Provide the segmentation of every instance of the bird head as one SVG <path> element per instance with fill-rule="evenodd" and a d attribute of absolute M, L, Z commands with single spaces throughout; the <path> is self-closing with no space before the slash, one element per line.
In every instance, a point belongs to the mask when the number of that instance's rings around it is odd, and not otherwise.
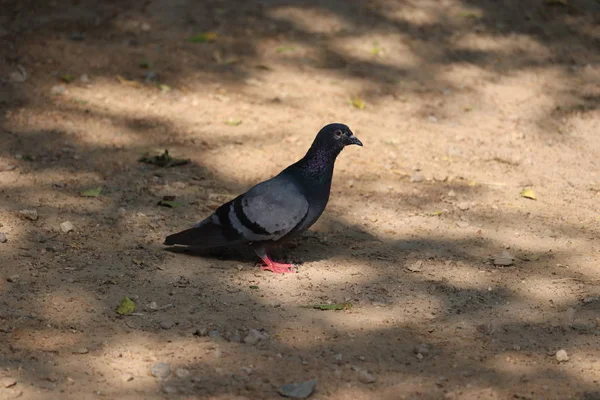
<path fill-rule="evenodd" d="M 354 145 L 363 146 L 362 142 L 356 137 L 347 125 L 337 123 L 333 123 L 325 126 L 321 129 L 317 136 L 317 139 L 331 148 L 340 150 L 349 145 Z"/>

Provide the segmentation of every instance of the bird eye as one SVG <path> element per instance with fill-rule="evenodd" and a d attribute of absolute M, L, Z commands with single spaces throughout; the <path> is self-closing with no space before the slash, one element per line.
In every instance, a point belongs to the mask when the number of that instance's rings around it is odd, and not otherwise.
<path fill-rule="evenodd" d="M 340 130 L 336 130 L 334 133 L 335 138 L 339 139 L 339 137 L 340 139 L 342 135 L 342 131 Z"/>

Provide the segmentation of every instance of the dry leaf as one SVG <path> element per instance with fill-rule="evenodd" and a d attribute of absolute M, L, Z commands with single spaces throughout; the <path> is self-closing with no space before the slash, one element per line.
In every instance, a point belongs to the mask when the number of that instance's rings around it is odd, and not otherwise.
<path fill-rule="evenodd" d="M 203 43 L 215 41 L 217 38 L 217 34 L 213 32 L 207 32 L 199 34 L 190 37 L 188 40 L 193 43 Z"/>
<path fill-rule="evenodd" d="M 520 196 L 526 198 L 534 200 L 538 200 L 537 199 L 536 195 L 531 188 L 525 188 L 520 192 Z"/>
<path fill-rule="evenodd" d="M 366 103 L 360 98 L 361 97 L 355 96 L 350 102 L 352 106 L 358 109 L 363 109 L 366 107 Z"/>

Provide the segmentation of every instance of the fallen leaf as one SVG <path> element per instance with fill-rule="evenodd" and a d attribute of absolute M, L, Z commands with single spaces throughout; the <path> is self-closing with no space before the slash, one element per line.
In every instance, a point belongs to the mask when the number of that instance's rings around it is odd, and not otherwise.
<path fill-rule="evenodd" d="M 255 285 L 250 285 L 249 288 L 251 289 L 255 289 L 253 290 L 259 289 L 259 286 Z"/>
<path fill-rule="evenodd" d="M 175 201 L 163 200 L 162 200 L 157 203 L 160 206 L 162 206 L 170 208 L 176 208 L 181 206 L 181 204 Z"/>
<path fill-rule="evenodd" d="M 435 211 L 428 213 L 424 214 L 427 216 L 439 216 L 443 214 L 444 212 L 444 210 L 438 210 L 440 211 Z"/>
<path fill-rule="evenodd" d="M 147 153 L 141 157 L 138 161 L 151 164 L 156 165 L 160 167 L 171 167 L 183 165 L 191 163 L 191 159 L 180 159 L 174 158 L 170 156 L 168 150 L 165 150 L 163 154 L 159 155 L 151 156 Z"/>
<path fill-rule="evenodd" d="M 198 34 L 191 37 L 188 40 L 193 43 L 204 43 L 211 42 L 216 40 L 218 35 L 216 33 L 212 32 L 206 32 L 204 33 Z"/>
<path fill-rule="evenodd" d="M 525 188 L 520 192 L 520 196 L 526 198 L 534 200 L 538 200 L 537 199 L 536 195 L 531 188 Z"/>
<path fill-rule="evenodd" d="M 266 65 L 262 64 L 259 64 L 255 66 L 255 68 L 260 70 L 271 71 L 272 69 L 272 68 Z"/>
<path fill-rule="evenodd" d="M 73 75 L 69 74 L 64 74 L 60 76 L 61 80 L 65 82 L 66 83 L 70 83 L 76 78 Z"/>
<path fill-rule="evenodd" d="M 350 100 L 350 104 L 354 107 L 361 110 L 365 108 L 366 106 L 366 104 L 360 97 L 356 96 Z"/>
<path fill-rule="evenodd" d="M 123 77 L 119 75 L 117 75 L 116 78 L 119 82 L 121 84 L 130 86 L 138 88 L 143 86 L 140 83 L 135 81 L 126 79 Z"/>
<path fill-rule="evenodd" d="M 296 50 L 295 46 L 285 45 L 286 46 L 281 46 L 276 49 L 276 52 L 279 53 L 286 53 L 293 52 Z"/>
<path fill-rule="evenodd" d="M 172 89 L 169 85 L 163 84 L 159 84 L 158 87 L 162 92 L 168 92 L 172 90 Z"/>
<path fill-rule="evenodd" d="M 230 119 L 224 122 L 230 126 L 239 126 L 242 122 L 242 120 L 236 119 Z"/>
<path fill-rule="evenodd" d="M 349 309 L 353 306 L 352 305 L 351 303 L 335 303 L 331 304 L 313 304 L 315 305 L 302 306 L 302 308 L 307 308 L 323 310 L 342 310 Z"/>
<path fill-rule="evenodd" d="M 102 191 L 103 188 L 102 187 L 98 187 L 96 188 L 90 189 L 80 192 L 81 196 L 86 197 L 98 197 Z"/>
<path fill-rule="evenodd" d="M 125 296 L 121 301 L 116 311 L 119 315 L 128 315 L 132 314 L 135 310 L 136 306 L 135 304 L 129 297 Z"/>

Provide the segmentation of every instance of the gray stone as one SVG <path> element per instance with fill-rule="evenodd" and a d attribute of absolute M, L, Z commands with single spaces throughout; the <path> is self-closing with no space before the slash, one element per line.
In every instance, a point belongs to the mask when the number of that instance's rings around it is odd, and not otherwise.
<path fill-rule="evenodd" d="M 305 399 L 309 397 L 313 392 L 318 382 L 315 378 L 313 380 L 292 384 L 287 384 L 280 387 L 278 391 L 280 395 L 290 398 L 297 399 Z"/>

